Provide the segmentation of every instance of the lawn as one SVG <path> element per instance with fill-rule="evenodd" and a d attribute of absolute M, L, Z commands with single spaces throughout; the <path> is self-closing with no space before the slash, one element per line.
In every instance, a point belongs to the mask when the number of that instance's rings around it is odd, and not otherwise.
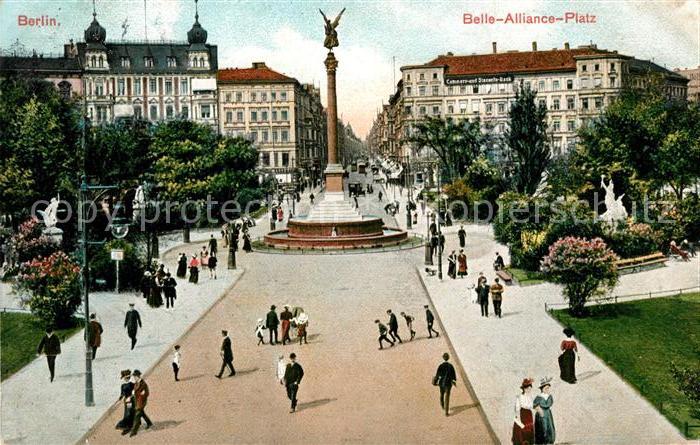
<path fill-rule="evenodd" d="M 518 284 L 522 286 L 526 286 L 540 284 L 546 281 L 543 273 L 535 271 L 528 271 L 523 269 L 513 268 L 508 268 L 507 271 L 511 273 Z"/>
<path fill-rule="evenodd" d="M 22 368 L 36 357 L 36 350 L 45 330 L 45 325 L 29 313 L 1 312 L 0 317 L 0 365 L 1 371 L 0 380 L 4 380 Z M 72 335 L 81 330 L 81 326 L 77 325 L 71 329 L 58 330 L 57 333 L 62 343 Z"/>
<path fill-rule="evenodd" d="M 684 433 L 685 421 L 692 425 L 700 426 L 700 420 L 691 418 L 689 412 L 691 401 L 677 389 L 669 368 L 671 361 L 680 367 L 700 367 L 700 292 L 678 296 L 637 301 L 603 306 L 593 309 L 591 316 L 584 318 L 572 318 L 566 310 L 554 311 L 553 315 L 563 324 L 574 328 L 580 341 L 584 344 L 634 387 Z M 688 438 L 700 438 L 700 428 L 691 428 Z"/>

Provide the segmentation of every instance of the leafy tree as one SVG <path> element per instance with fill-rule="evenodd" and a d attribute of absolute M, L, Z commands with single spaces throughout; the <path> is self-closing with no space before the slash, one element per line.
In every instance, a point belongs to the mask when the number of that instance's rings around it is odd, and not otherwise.
<path fill-rule="evenodd" d="M 618 280 L 618 273 L 615 262 L 618 258 L 601 238 L 588 239 L 573 237 L 567 237 L 557 241 L 549 247 L 549 253 L 542 261 L 541 269 L 554 281 L 564 285 L 564 295 L 568 301 L 571 314 L 575 316 L 585 316 L 585 305 L 587 301 L 614 288 Z"/>
<path fill-rule="evenodd" d="M 598 187 L 600 175 L 614 178 L 617 193 L 625 193 L 627 198 L 636 201 L 641 200 L 645 194 L 662 189 L 666 184 L 672 188 L 678 199 L 682 198 L 684 189 L 700 177 L 700 106 L 670 99 L 666 95 L 663 79 L 652 75 L 645 80 L 645 88 L 626 88 L 617 99 L 607 107 L 600 117 L 579 130 L 579 145 L 573 159 L 575 165 L 588 183 L 593 186 L 585 197 L 592 201 L 592 194 Z"/>
<path fill-rule="evenodd" d="M 241 138 L 233 138 L 215 135 L 207 126 L 189 122 L 176 121 L 172 123 L 161 124 L 155 133 L 153 147 L 157 159 L 154 165 L 154 179 L 162 187 L 161 199 L 181 204 L 187 201 L 204 202 L 209 197 L 220 203 L 236 199 L 243 209 L 249 200 L 262 198 L 255 170 L 258 158 L 258 152 L 249 141 Z M 177 138 L 172 137 L 173 133 L 178 134 Z M 172 126 L 173 132 L 168 131 Z"/>
<path fill-rule="evenodd" d="M 428 116 L 422 121 L 417 123 L 414 128 L 414 133 L 407 140 L 419 147 L 426 147 L 437 155 L 441 162 L 443 170 L 447 172 L 449 178 L 453 180 L 463 175 L 474 160 L 481 152 L 484 145 L 489 138 L 481 132 L 481 124 L 479 119 L 472 121 L 462 120 L 456 121 L 451 118 L 444 119 L 439 117 Z"/>
<path fill-rule="evenodd" d="M 547 141 L 547 128 L 546 119 L 547 111 L 545 105 L 537 105 L 536 100 L 537 93 L 521 82 L 520 88 L 516 92 L 515 100 L 509 112 L 510 123 L 505 135 L 506 141 L 512 153 L 515 168 L 514 175 L 514 184 L 518 192 L 533 195 L 537 189 L 550 160 L 550 151 Z"/>
<path fill-rule="evenodd" d="M 94 178 L 101 184 L 114 184 L 121 185 L 125 182 L 135 183 L 142 179 L 152 167 L 153 161 L 153 154 L 150 149 L 151 137 L 150 126 L 146 121 L 135 120 L 131 122 L 121 121 L 101 125 L 91 128 L 87 143 L 87 148 L 89 155 L 86 159 L 86 170 L 89 177 Z"/>
<path fill-rule="evenodd" d="M 0 83 L 0 213 L 21 217 L 27 215 L 33 203 L 39 199 L 48 199 L 60 192 L 63 199 L 69 199 L 75 187 L 78 154 L 75 148 L 78 135 L 78 116 L 73 102 L 64 100 L 58 94 L 52 83 L 41 80 L 10 78 Z"/>

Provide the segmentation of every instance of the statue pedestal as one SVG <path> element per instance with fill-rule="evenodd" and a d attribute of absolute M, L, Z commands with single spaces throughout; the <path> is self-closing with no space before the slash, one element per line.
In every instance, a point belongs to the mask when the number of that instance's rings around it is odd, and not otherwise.
<path fill-rule="evenodd" d="M 51 240 L 57 244 L 61 244 L 63 236 L 63 231 L 60 229 L 54 226 L 55 227 L 49 227 L 45 228 L 42 232 L 43 235 L 49 237 Z"/>
<path fill-rule="evenodd" d="M 339 193 L 343 194 L 344 192 L 343 182 L 344 170 L 340 164 L 328 164 L 324 173 L 325 177 L 326 185 L 325 189 L 327 194 L 331 193 Z"/>

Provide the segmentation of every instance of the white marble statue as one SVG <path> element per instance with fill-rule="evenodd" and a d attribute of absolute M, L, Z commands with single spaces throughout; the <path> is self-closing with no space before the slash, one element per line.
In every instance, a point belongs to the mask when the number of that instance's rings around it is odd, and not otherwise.
<path fill-rule="evenodd" d="M 146 200 L 145 199 L 145 193 L 142 185 L 139 185 L 136 189 L 134 198 L 132 202 L 133 212 L 133 219 L 135 220 L 139 219 L 141 213 L 145 207 Z"/>
<path fill-rule="evenodd" d="M 42 216 L 42 221 L 47 229 L 50 229 L 56 227 L 57 221 L 57 215 L 58 207 L 60 203 L 60 194 L 56 198 L 51 198 L 50 202 L 44 210 L 38 210 L 38 213 Z"/>
<path fill-rule="evenodd" d="M 615 227 L 617 222 L 625 220 L 627 218 L 628 214 L 622 202 L 623 194 L 616 198 L 614 192 L 614 184 L 611 177 L 607 185 L 604 182 L 605 175 L 601 175 L 601 187 L 606 191 L 605 200 L 606 212 L 600 215 L 601 219 L 613 227 Z"/>

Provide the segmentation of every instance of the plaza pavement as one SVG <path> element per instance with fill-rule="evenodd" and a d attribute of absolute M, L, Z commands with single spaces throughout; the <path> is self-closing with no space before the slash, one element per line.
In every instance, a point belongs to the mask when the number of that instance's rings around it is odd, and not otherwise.
<path fill-rule="evenodd" d="M 468 278 L 452 280 L 447 275 L 447 256 L 452 249 L 459 251 L 458 224 L 443 228 L 446 238 L 442 283 L 435 277 L 421 276 L 491 424 L 502 444 L 510 442 L 514 415 L 514 403 L 522 378 L 554 377 L 552 392 L 555 402 L 553 408 L 558 443 L 623 444 L 653 443 L 666 444 L 687 442 L 677 429 L 645 399 L 584 346 L 579 344 L 581 359 L 577 364 L 578 383 L 572 386 L 560 380 L 557 358 L 560 353 L 559 344 L 563 338 L 562 327 L 544 311 L 545 304 L 564 304 L 565 300 L 560 286 L 549 283 L 531 286 L 505 286 L 502 319 L 493 318 L 493 305 L 489 305 L 490 318 L 481 317 L 479 305 L 474 303 L 475 293 L 472 288 L 479 272 L 483 272 L 490 282 L 496 277 L 492 266 L 496 251 L 500 252 L 508 264 L 508 249 L 494 240 L 491 227 L 486 225 L 465 224 L 467 235 Z M 687 288 L 700 285 L 700 259 L 696 257 L 691 262 L 669 261 L 666 267 L 622 276 L 613 294 L 622 295 Z M 413 230 L 422 234 L 426 229 L 424 219 L 419 217 L 419 225 Z M 421 257 L 415 264 L 417 271 L 425 268 Z M 405 229 L 405 217 L 396 219 Z M 406 192 L 400 201 L 405 209 Z"/>
<path fill-rule="evenodd" d="M 210 280 L 207 273 L 200 273 L 200 283 L 195 285 L 178 278 L 178 295 L 174 311 L 166 310 L 164 306 L 157 309 L 150 308 L 139 294 L 132 292 L 97 292 L 90 295 L 91 312 L 95 312 L 105 331 L 93 365 L 93 374 L 95 407 L 84 406 L 85 347 L 82 333 L 77 333 L 62 344 L 62 354 L 56 359 L 56 376 L 53 383 L 49 383 L 49 374 L 45 358 L 40 356 L 1 384 L 1 434 L 3 444 L 73 444 L 105 413 L 119 396 L 119 371 L 126 368 L 146 371 L 165 353 L 169 351 L 174 341 L 178 338 L 209 309 L 242 274 L 242 270 L 228 271 L 224 260 L 220 262 L 218 280 Z M 139 330 L 137 347 L 130 352 L 130 341 L 123 326 L 124 315 L 129 303 L 134 301 L 142 319 L 143 328 Z M 165 264 L 175 273 L 177 255 L 181 250 L 189 254 L 201 249 L 198 242 L 205 244 L 210 235 L 207 231 L 192 232 L 193 243 L 182 248 L 176 247 L 165 254 Z"/>
<path fill-rule="evenodd" d="M 330 443 L 493 443 L 482 413 L 466 389 L 463 374 L 458 372 L 458 384 L 452 395 L 452 415 L 446 418 L 439 408 L 439 390 L 430 384 L 443 352 L 450 350 L 444 336 L 428 340 L 423 307 L 428 299 L 404 251 L 361 255 L 311 255 L 305 256 L 257 253 L 239 255 L 246 273 L 230 292 L 179 341 L 182 347 L 181 382 L 174 382 L 169 357 L 164 358 L 146 378 L 151 390 L 147 411 L 156 425 L 131 440 L 122 438 L 113 427 L 122 414 L 119 408 L 85 438 L 92 443 L 245 443 L 325 444 Z M 308 345 L 258 346 L 254 331 L 256 320 L 265 317 L 271 303 L 280 308 L 287 303 L 304 307 L 310 318 Z M 376 317 L 386 323 L 388 307 L 398 313 L 403 310 L 415 316 L 416 340 L 378 351 Z M 300 387 L 298 412 L 290 414 L 285 391 L 276 378 L 276 362 L 279 354 L 287 356 L 294 351 L 306 373 Z M 236 376 L 219 380 L 214 375 L 220 368 L 221 329 L 228 329 L 232 339 Z M 401 336 L 407 341 L 409 336 L 403 320 L 399 316 Z"/>

